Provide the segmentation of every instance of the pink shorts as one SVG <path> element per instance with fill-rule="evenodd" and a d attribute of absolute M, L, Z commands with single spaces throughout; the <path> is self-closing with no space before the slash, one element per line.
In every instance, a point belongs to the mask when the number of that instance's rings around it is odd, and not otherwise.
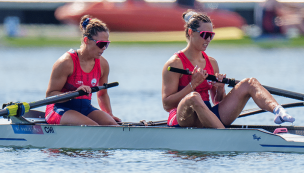
<path fill-rule="evenodd" d="M 173 108 L 175 109 L 170 110 L 168 119 L 167 124 L 168 126 L 172 126 L 179 127 L 179 124 L 178 123 L 176 113 L 177 115 L 177 108 Z M 218 108 L 218 104 L 212 107 L 211 106 L 210 102 L 208 101 L 204 101 L 204 102 L 207 106 L 218 118 L 222 123 L 219 113 Z"/>
<path fill-rule="evenodd" d="M 60 124 L 60 121 L 62 117 L 62 113 L 61 115 L 59 114 L 55 111 L 54 110 L 54 105 L 56 104 L 50 104 L 52 105 L 47 105 L 46 109 L 46 113 L 45 117 L 48 124 Z"/>
<path fill-rule="evenodd" d="M 46 110 L 45 118 L 47 123 L 50 124 L 60 124 L 61 119 L 63 115 L 66 111 L 73 110 L 77 111 L 86 116 L 88 116 L 92 111 L 99 110 L 91 105 L 91 100 L 85 99 L 73 99 L 63 103 L 59 103 L 47 105 Z"/>
<path fill-rule="evenodd" d="M 176 116 L 177 112 L 177 108 L 173 108 L 175 109 L 170 110 L 168 119 L 167 124 L 169 126 L 177 126 L 178 124 Z"/>

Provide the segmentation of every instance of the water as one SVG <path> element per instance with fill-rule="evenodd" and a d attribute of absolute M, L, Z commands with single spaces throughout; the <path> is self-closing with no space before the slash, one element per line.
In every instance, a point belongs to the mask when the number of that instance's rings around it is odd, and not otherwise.
<path fill-rule="evenodd" d="M 303 154 L 293 153 L 273 153 L 269 152 L 257 153 L 237 153 L 233 152 L 225 153 L 180 152 L 164 150 L 86 150 L 19 148 L 0 148 L 0 172 L 126 172 L 243 172 L 247 171 L 254 172 L 275 172 L 300 171 L 304 163 Z M 161 100 L 161 72 L 164 64 L 172 54 L 183 48 L 184 44 L 119 45 L 112 44 L 104 54 L 110 65 L 110 71 L 109 82 L 119 81 L 120 85 L 108 90 L 114 115 L 125 121 L 137 122 L 141 120 L 165 120 L 168 114 L 163 110 Z M 263 85 L 304 93 L 303 82 L 301 78 L 304 71 L 303 50 L 298 48 L 290 49 L 285 48 L 275 49 L 224 47 L 211 46 L 205 51 L 211 56 L 217 59 L 221 73 L 226 73 L 228 77 L 239 79 L 250 77 L 256 77 Z M 69 48 L 6 48 L 0 47 L 0 54 L 0 103 L 6 103 L 12 101 L 20 101 L 28 102 L 44 99 L 53 63 Z M 235 120 L 234 124 L 256 124 L 273 125 L 273 113 L 263 113 Z M 287 110 L 297 119 L 294 125 L 304 125 L 303 108 L 292 108 Z M 298 102 L 297 100 L 274 96 L 280 104 Z M 255 103 L 251 99 L 244 109 L 255 108 Z M 93 94 L 92 104 L 98 108 L 96 94 Z M 45 107 L 37 108 L 43 112 Z M 231 89 L 226 87 L 227 92 Z"/>

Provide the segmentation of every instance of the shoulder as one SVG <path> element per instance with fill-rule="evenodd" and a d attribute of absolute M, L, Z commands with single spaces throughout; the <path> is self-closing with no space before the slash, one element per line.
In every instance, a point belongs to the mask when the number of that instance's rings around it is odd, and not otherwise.
<path fill-rule="evenodd" d="M 66 52 L 66 53 L 63 54 L 55 63 L 55 65 L 59 65 L 63 67 L 73 67 L 73 60 L 70 54 Z"/>
<path fill-rule="evenodd" d="M 108 62 L 104 57 L 100 56 L 99 61 L 100 59 L 100 64 L 101 76 L 99 77 L 102 77 L 100 78 L 105 77 L 109 75 L 110 68 L 109 70 L 109 64 Z"/>
<path fill-rule="evenodd" d="M 170 57 L 168 61 L 166 62 L 165 66 L 169 67 L 167 66 L 172 66 L 178 68 L 183 68 L 183 65 L 181 59 L 177 56 L 179 55 L 175 54 L 174 55 Z"/>
<path fill-rule="evenodd" d="M 99 59 L 101 68 L 105 69 L 103 68 L 109 68 L 109 64 L 108 61 L 103 57 L 101 55 Z"/>
<path fill-rule="evenodd" d="M 210 62 L 213 68 L 215 73 L 218 73 L 219 71 L 219 67 L 217 62 L 216 59 L 215 59 L 212 57 L 208 56 Z"/>
<path fill-rule="evenodd" d="M 55 62 L 53 66 L 53 70 L 58 71 L 60 71 L 60 73 L 64 73 L 69 74 L 69 75 L 73 73 L 73 62 L 72 58 L 70 54 L 66 52 L 67 53 L 65 53 Z"/>
<path fill-rule="evenodd" d="M 209 60 L 212 65 L 215 64 L 217 64 L 216 58 L 215 60 L 213 57 L 208 56 Z"/>
<path fill-rule="evenodd" d="M 174 73 L 168 71 L 168 66 L 175 67 L 175 68 L 179 68 L 183 69 L 183 65 L 182 62 L 178 56 L 179 55 L 174 54 L 174 55 L 170 57 L 170 58 L 165 64 L 162 71 L 163 80 L 170 81 L 174 79 L 178 79 L 177 80 L 182 76 L 182 74 Z"/>

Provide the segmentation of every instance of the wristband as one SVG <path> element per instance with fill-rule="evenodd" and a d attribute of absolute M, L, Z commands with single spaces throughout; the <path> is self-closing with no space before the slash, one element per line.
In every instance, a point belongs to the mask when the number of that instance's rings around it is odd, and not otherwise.
<path fill-rule="evenodd" d="M 190 85 L 193 92 L 194 90 L 192 86 L 191 82 L 189 83 Z"/>

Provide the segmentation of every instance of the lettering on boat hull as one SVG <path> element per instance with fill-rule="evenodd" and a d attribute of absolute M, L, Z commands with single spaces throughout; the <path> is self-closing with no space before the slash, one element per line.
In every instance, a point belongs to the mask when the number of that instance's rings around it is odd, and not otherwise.
<path fill-rule="evenodd" d="M 54 127 L 45 126 L 44 129 L 45 133 L 55 133 L 54 129 L 52 128 Z"/>
<path fill-rule="evenodd" d="M 12 129 L 13 128 L 15 134 L 44 134 L 44 133 L 40 125 L 12 125 Z"/>
<path fill-rule="evenodd" d="M 42 128 L 40 125 L 12 125 L 12 127 L 14 131 L 15 134 L 54 134 L 55 132 L 54 128 L 51 126 L 46 126 Z"/>

